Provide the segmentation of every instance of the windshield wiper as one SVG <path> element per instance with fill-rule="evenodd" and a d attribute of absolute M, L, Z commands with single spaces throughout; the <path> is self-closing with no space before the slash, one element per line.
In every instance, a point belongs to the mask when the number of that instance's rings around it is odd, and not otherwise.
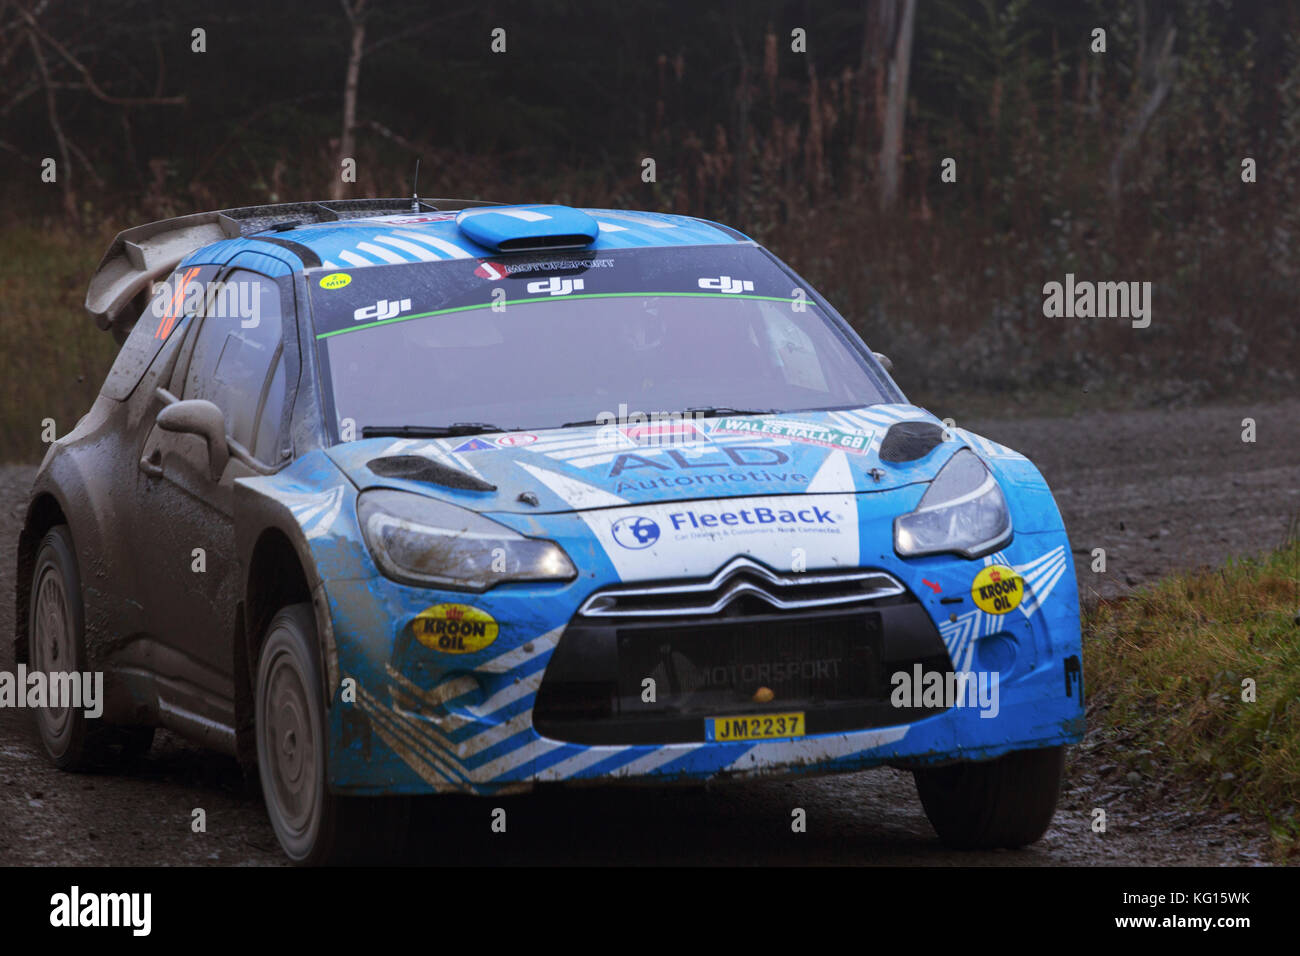
<path fill-rule="evenodd" d="M 778 414 L 778 409 L 741 409 L 724 406 L 716 407 L 693 407 L 686 409 L 685 413 L 682 413 L 681 417 L 692 416 L 700 416 L 709 417 L 743 415 L 759 415 Z"/>
<path fill-rule="evenodd" d="M 692 407 L 683 411 L 671 412 L 656 412 L 649 416 L 652 421 L 669 421 L 694 417 L 709 417 L 741 415 L 766 415 L 779 413 L 774 409 L 740 409 L 723 406 L 717 407 Z M 568 422 L 559 427 L 563 428 L 604 425 L 625 425 L 630 423 L 605 419 Z"/>
<path fill-rule="evenodd" d="M 436 438 L 443 437 L 452 437 L 485 433 L 499 433 L 507 430 L 495 425 L 487 423 L 458 422 L 448 425 L 367 425 L 362 428 L 362 438 L 385 437 Z"/>

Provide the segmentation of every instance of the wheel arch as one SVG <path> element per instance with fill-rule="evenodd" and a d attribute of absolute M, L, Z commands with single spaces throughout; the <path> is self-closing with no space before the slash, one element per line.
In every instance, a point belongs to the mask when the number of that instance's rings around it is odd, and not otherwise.
<path fill-rule="evenodd" d="M 288 528 L 275 522 L 262 528 L 250 545 L 242 565 L 244 572 L 240 613 L 236 615 L 236 633 L 233 640 L 237 746 L 241 760 L 255 760 L 255 740 L 253 736 L 254 704 L 253 697 L 259 657 L 268 626 L 276 613 L 284 607 L 305 602 L 311 605 L 316 625 L 320 672 L 325 678 L 323 707 L 329 710 L 337 683 L 336 654 L 334 650 L 332 622 L 323 585 L 311 555 L 295 524 Z"/>

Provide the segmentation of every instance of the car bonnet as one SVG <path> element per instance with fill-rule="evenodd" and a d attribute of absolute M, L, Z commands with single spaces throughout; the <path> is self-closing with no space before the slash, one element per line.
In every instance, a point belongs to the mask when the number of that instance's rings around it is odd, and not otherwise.
<path fill-rule="evenodd" d="M 553 513 L 635 504 L 713 498 L 884 491 L 930 480 L 964 440 L 925 411 L 912 405 L 877 405 L 849 410 L 624 422 L 528 432 L 492 433 L 444 438 L 372 438 L 335 445 L 327 453 L 359 488 L 389 487 L 436 497 L 480 512 Z"/>

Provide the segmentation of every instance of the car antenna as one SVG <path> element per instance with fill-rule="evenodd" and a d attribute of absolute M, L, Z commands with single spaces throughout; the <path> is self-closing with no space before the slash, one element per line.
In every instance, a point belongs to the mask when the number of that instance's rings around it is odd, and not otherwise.
<path fill-rule="evenodd" d="M 413 192 L 412 197 L 411 212 L 420 212 L 420 207 L 418 197 L 418 177 L 420 161 L 420 157 L 418 155 L 416 159 L 414 178 L 413 181 Z"/>

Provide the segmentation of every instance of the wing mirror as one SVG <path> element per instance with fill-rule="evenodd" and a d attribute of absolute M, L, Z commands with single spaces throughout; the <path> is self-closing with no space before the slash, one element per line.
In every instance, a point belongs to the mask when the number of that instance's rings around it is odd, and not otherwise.
<path fill-rule="evenodd" d="M 175 402 L 164 407 L 158 414 L 156 420 L 158 427 L 166 431 L 198 435 L 205 440 L 208 451 L 213 482 L 219 480 L 224 471 L 230 456 L 224 417 L 220 409 L 212 402 L 200 399 L 190 399 Z"/>
<path fill-rule="evenodd" d="M 888 372 L 892 372 L 893 364 L 889 357 L 882 353 L 876 352 L 873 351 L 873 355 L 876 359 L 884 368 Z"/>

